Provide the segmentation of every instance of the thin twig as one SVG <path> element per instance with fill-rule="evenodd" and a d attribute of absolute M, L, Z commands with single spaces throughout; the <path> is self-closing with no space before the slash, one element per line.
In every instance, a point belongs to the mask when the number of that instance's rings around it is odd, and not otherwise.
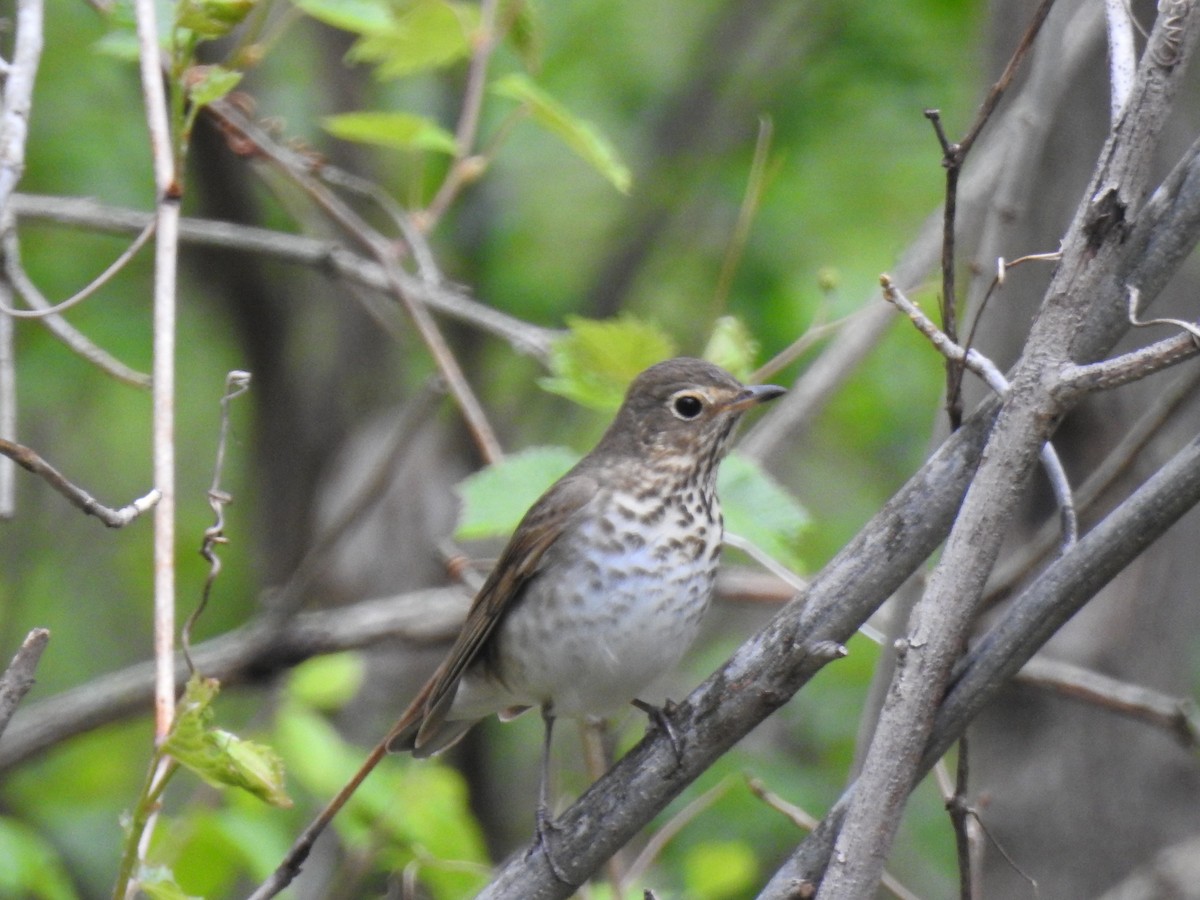
<path fill-rule="evenodd" d="M 1146 320 L 1139 319 L 1138 314 L 1140 303 L 1140 290 L 1135 286 L 1129 286 L 1128 291 L 1129 314 L 1129 323 L 1136 327 L 1146 327 L 1154 325 L 1172 325 L 1187 331 L 1192 335 L 1194 341 L 1200 346 L 1200 327 L 1193 323 L 1173 318 L 1158 318 Z"/>
<path fill-rule="evenodd" d="M 98 517 L 105 525 L 115 528 L 124 527 L 160 502 L 160 492 L 155 488 L 144 496 L 119 509 L 113 509 L 102 504 L 86 491 L 71 482 L 35 451 L 23 445 L 0 438 L 0 454 L 15 461 L 19 465 L 42 479 L 84 513 Z"/>
<path fill-rule="evenodd" d="M 407 289 L 408 279 L 398 263 L 394 246 L 310 173 L 312 162 L 299 158 L 295 153 L 280 146 L 226 102 L 219 101 L 206 107 L 228 134 L 234 135 L 243 147 L 253 147 L 258 154 L 269 161 L 300 187 L 324 210 L 327 215 L 368 251 L 383 268 L 389 292 L 400 300 L 453 395 L 480 454 L 487 463 L 498 461 L 504 454 L 482 407 L 466 379 L 461 367 L 425 306 Z"/>
<path fill-rule="evenodd" d="M 959 874 L 959 887 L 961 900 L 971 900 L 975 895 L 975 874 L 978 868 L 973 865 L 974 845 L 970 831 L 970 823 L 973 811 L 967 799 L 969 786 L 969 750 L 968 739 L 965 734 L 959 739 L 955 783 L 944 802 L 954 830 Z"/>
<path fill-rule="evenodd" d="M 262 884 L 249 896 L 249 900 L 265 900 L 275 896 L 289 885 L 299 873 L 316 840 L 354 794 L 363 782 L 388 753 L 386 738 L 373 748 L 358 770 L 318 815 L 301 833 L 293 843 L 278 866 Z"/>
<path fill-rule="evenodd" d="M 0 736 L 4 733 L 13 714 L 24 697 L 35 683 L 34 673 L 50 637 L 49 629 L 42 628 L 33 628 L 28 634 L 0 679 Z"/>
<path fill-rule="evenodd" d="M 480 25 L 473 39 L 474 47 L 468 69 L 467 83 L 455 136 L 456 152 L 453 164 L 428 207 L 417 218 L 423 231 L 430 232 L 453 202 L 461 189 L 478 175 L 479 164 L 474 155 L 474 151 L 481 114 L 488 67 L 496 42 L 495 26 L 498 0 L 483 0 L 480 4 Z"/>
<path fill-rule="evenodd" d="M 54 305 L 25 310 L 13 308 L 0 303 L 0 311 L 15 318 L 39 319 L 62 313 L 87 299 L 119 273 L 147 243 L 154 232 L 155 224 L 152 219 L 128 248 L 124 250 L 104 271 L 72 296 Z M 25 292 L 18 283 L 18 287 L 24 297 Z M 26 275 L 25 283 L 32 284 Z"/>
<path fill-rule="evenodd" d="M 946 136 L 938 109 L 926 109 L 923 114 L 931 123 L 943 152 L 942 164 L 946 171 L 943 210 L 943 232 L 941 262 L 942 279 L 941 308 L 942 329 L 952 343 L 958 344 L 957 315 L 957 301 L 954 266 L 958 184 L 965 152 L 960 145 L 951 143 Z M 946 410 L 951 430 L 956 430 L 961 426 L 963 410 L 961 391 L 963 364 L 946 358 Z"/>
<path fill-rule="evenodd" d="M 881 278 L 885 298 L 897 306 L 946 358 L 960 361 L 964 367 L 978 375 L 999 396 L 1004 397 L 1009 391 L 1009 382 L 992 361 L 973 349 L 964 349 L 951 341 L 924 313 L 895 286 L 890 277 L 885 274 Z M 1078 522 L 1073 496 L 1065 470 L 1051 442 L 1047 441 L 1041 447 L 1040 458 L 1056 499 L 1060 513 L 1063 549 L 1069 548 L 1078 539 Z"/>
<path fill-rule="evenodd" d="M 136 29 L 139 49 L 139 64 L 145 111 L 152 154 L 156 200 L 156 231 L 154 277 L 152 416 L 154 481 L 162 496 L 155 510 L 154 565 L 154 644 L 158 666 L 155 735 L 160 742 L 169 732 L 174 710 L 175 558 L 175 464 L 174 425 L 175 293 L 180 187 L 178 183 L 159 46 L 156 4 L 152 0 L 135 0 Z"/>
<path fill-rule="evenodd" d="M 147 390 L 152 385 L 150 376 L 132 369 L 96 345 L 61 316 L 52 314 L 39 320 L 40 324 L 75 354 L 117 380 L 134 387 Z M 20 245 L 16 228 L 5 231 L 3 235 L 3 250 L 5 270 L 7 277 L 28 306 L 40 310 L 48 309 L 51 304 L 27 275 L 21 263 Z M 20 203 L 18 194 L 14 199 L 14 207 Z"/>
<path fill-rule="evenodd" d="M 1132 684 L 1083 667 L 1039 655 L 1032 658 L 1022 667 L 1015 680 L 1053 691 L 1067 697 L 1094 705 L 1111 712 L 1149 723 L 1169 733 L 1188 750 L 1200 746 L 1200 717 L 1195 702 L 1187 697 L 1173 696 L 1154 689 Z"/>
<path fill-rule="evenodd" d="M 748 383 L 763 383 L 805 354 L 809 349 L 831 334 L 844 327 L 851 327 L 853 323 L 870 311 L 869 306 L 843 317 L 829 322 L 816 321 L 810 325 L 800 337 L 769 360 L 749 376 Z"/>
<path fill-rule="evenodd" d="M 1127 429 L 1117 444 L 1074 492 L 1076 509 L 1081 514 L 1086 513 L 1096 501 L 1103 497 L 1132 464 L 1140 453 L 1171 418 L 1180 405 L 1194 397 L 1196 387 L 1200 384 L 1200 368 L 1194 368 L 1158 393 L 1142 415 Z M 1004 561 L 994 573 L 985 605 L 990 606 L 1009 595 L 1018 583 L 1053 550 L 1056 543 L 1055 532 L 1061 530 L 1051 521 L 1046 521 L 1032 538 L 1024 542 L 1019 550 Z"/>
<path fill-rule="evenodd" d="M 924 115 L 930 120 L 943 152 L 942 164 L 946 171 L 945 199 L 943 209 L 942 280 L 942 327 L 953 343 L 958 343 L 954 261 L 959 177 L 967 156 L 991 117 L 1032 45 L 1054 1 L 1043 0 L 1031 19 L 999 79 L 993 84 L 978 110 L 970 128 L 961 141 L 953 143 L 947 139 L 938 110 L 928 109 Z M 947 359 L 946 406 L 952 430 L 956 430 L 962 422 L 961 384 L 963 370 L 962 365 Z"/>
<path fill-rule="evenodd" d="M 13 441 L 17 438 L 17 396 L 14 322 L 11 317 L 0 312 L 0 440 Z M 7 519 L 15 516 L 15 466 L 6 458 L 0 460 L 0 519 Z M 0 280 L 0 298 L 12 300 L 11 282 L 5 278 Z"/>
<path fill-rule="evenodd" d="M 353 252 L 338 242 L 226 222 L 184 218 L 180 223 L 181 242 L 274 258 L 329 271 L 338 277 L 376 292 L 392 293 L 382 266 Z M 509 343 L 517 352 L 545 361 L 558 332 L 530 324 L 472 299 L 462 287 L 443 282 L 435 289 L 402 273 L 404 290 L 437 312 L 494 335 Z M 11 205 L 17 217 L 42 220 L 118 234 L 136 234 L 154 221 L 151 214 L 103 204 L 90 199 L 20 194 L 15 194 Z M 148 387 L 149 377 L 140 376 Z"/>
<path fill-rule="evenodd" d="M 642 879 L 645 873 L 662 852 L 668 843 L 701 814 L 726 794 L 733 784 L 733 777 L 726 777 L 686 805 L 666 823 L 655 831 L 629 868 L 623 880 L 625 885 L 633 884 Z M 624 891 L 615 896 L 624 896 Z"/>
<path fill-rule="evenodd" d="M 224 533 L 224 506 L 232 502 L 232 496 L 221 488 L 227 442 L 230 428 L 230 403 L 249 390 L 251 376 L 249 372 L 234 370 L 227 374 L 224 393 L 220 401 L 221 415 L 213 477 L 207 496 L 209 503 L 214 515 L 214 524 L 205 530 L 200 554 L 210 565 L 202 591 L 200 602 L 187 619 L 181 633 L 181 648 L 191 674 L 197 671 L 191 655 L 191 636 L 194 625 L 208 604 L 212 587 L 221 570 L 221 561 L 216 552 L 216 547 L 229 542 Z"/>
<path fill-rule="evenodd" d="M 743 198 L 717 280 L 710 314 L 715 318 L 725 308 L 735 272 L 742 258 L 754 219 L 760 207 L 766 179 L 765 175 L 773 133 L 773 123 L 769 116 L 760 116 L 757 137 Z"/>

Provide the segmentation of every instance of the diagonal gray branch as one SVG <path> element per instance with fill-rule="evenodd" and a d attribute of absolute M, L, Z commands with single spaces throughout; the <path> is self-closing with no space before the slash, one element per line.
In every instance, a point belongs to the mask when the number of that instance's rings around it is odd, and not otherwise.
<path fill-rule="evenodd" d="M 1091 597 L 1200 501 L 1200 437 L 1191 442 L 1070 550 L 1043 572 L 1013 603 L 999 622 L 978 642 L 956 668 L 952 686 L 939 707 L 931 735 L 921 757 L 918 772 L 925 775 L 963 733 L 972 719 L 985 707 L 1058 628 L 1074 615 Z M 855 789 L 853 784 L 760 894 L 761 900 L 785 900 L 797 896 L 797 889 L 820 882 Z"/>
<path fill-rule="evenodd" d="M 1183 66 L 1200 31 L 1200 18 L 1194 3 L 1163 3 L 1127 105 L 1102 152 L 1096 172 L 1064 240 L 1062 259 L 1012 379 L 1012 386 L 942 556 L 913 612 L 878 725 L 817 897 L 848 900 L 873 897 L 907 797 L 915 780 L 954 661 L 960 654 L 980 606 L 986 582 L 1043 443 L 1072 403 L 1054 390 L 1058 374 L 1073 363 L 1093 361 L 1107 351 L 1119 329 L 1112 320 L 1125 294 L 1117 279 L 1130 226 L 1143 207 L 1148 185 L 1149 164 L 1181 78 Z"/>

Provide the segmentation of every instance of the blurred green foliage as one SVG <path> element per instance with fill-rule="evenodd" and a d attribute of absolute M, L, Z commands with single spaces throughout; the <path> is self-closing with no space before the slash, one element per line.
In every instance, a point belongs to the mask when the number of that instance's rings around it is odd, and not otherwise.
<path fill-rule="evenodd" d="M 630 314 L 664 337 L 655 350 L 701 355 L 723 314 L 718 351 L 749 366 L 788 346 L 811 322 L 855 311 L 941 195 L 940 153 L 920 110 L 939 106 L 951 132 L 965 120 L 978 85 L 976 42 L 982 3 L 906 0 L 891 4 L 762 4 L 756 42 L 727 58 L 712 52 L 711 36 L 737 4 L 702 2 L 501 3 L 515 37 L 497 49 L 491 72 L 505 95 L 484 100 L 483 140 L 503 136 L 482 175 L 432 237 L 445 272 L 487 303 L 546 326 Z M 361 143 L 366 172 L 405 203 L 427 203 L 445 173 L 476 5 L 296 0 L 295 6 L 273 2 L 261 63 L 237 85 L 290 135 L 336 154 L 339 135 Z M 0 648 L 14 648 L 30 626 L 48 626 L 54 633 L 28 704 L 150 656 L 150 523 L 111 533 L 20 472 L 17 519 L 0 524 Z M 260 691 L 230 691 L 215 702 L 217 724 L 269 745 L 281 755 L 297 809 L 278 811 L 237 791 L 219 794 L 196 780 L 169 799 L 154 851 L 186 893 L 228 897 L 269 872 L 306 820 L 359 762 L 364 751 L 341 737 L 329 718 L 359 683 L 355 661 L 341 658 L 298 669 L 280 700 Z M 835 798 L 850 766 L 862 703 L 878 650 L 856 638 L 849 653 L 689 791 L 682 802 L 727 779 L 734 786 L 665 848 L 655 880 L 691 897 L 749 897 L 798 836 L 739 783 L 746 769 L 816 816 Z M 812 570 L 835 552 L 919 462 L 925 448 L 940 378 L 937 361 L 917 337 L 898 327 L 830 404 L 815 430 L 769 466 L 816 523 L 794 535 L 793 552 Z M 0 893 L 54 898 L 100 896 L 110 889 L 122 838 L 118 817 L 133 803 L 152 751 L 150 724 L 143 718 L 73 739 L 10 773 L 0 791 Z M 71 14 L 48 14 L 22 191 L 82 196 L 146 210 L 154 198 L 136 70 L 115 54 L 107 22 L 78 3 Z M 149 489 L 149 396 L 100 376 L 32 322 L 17 328 L 21 438 L 105 502 L 118 506 Z M 438 898 L 466 896 L 486 879 L 487 854 L 460 775 L 440 763 L 387 760 L 338 823 L 340 837 L 372 872 L 414 866 Z M 236 323 L 202 264 L 184 255 L 179 326 L 179 593 L 183 615 L 198 598 L 206 568 L 199 556 L 225 371 L 247 366 Z M 217 635 L 252 617 L 263 589 L 261 485 L 252 466 L 258 414 L 254 393 L 233 408 L 233 436 L 222 484 L 236 499 L 227 512 L 225 566 L 197 637 Z M 492 339 L 471 339 L 474 378 L 510 449 L 554 442 L 584 449 L 605 420 L 546 400 L 531 364 Z M 143 252 L 124 273 L 69 315 L 72 325 L 143 372 L 150 366 L 150 252 Z M 47 297 L 63 298 L 89 281 L 125 247 L 125 239 L 30 223 L 21 225 L 23 263 Z M 897 873 L 918 893 L 945 894 L 953 871 L 952 842 L 934 792 L 920 793 L 896 856 Z M 727 301 L 718 306 L 714 287 L 743 197 L 760 115 L 774 123 L 768 177 Z M 536 721 L 485 728 L 496 753 L 527 760 L 538 742 Z M 744 633 L 712 639 L 693 653 L 687 678 L 692 685 L 726 657 Z M 290 198 L 255 187 L 268 224 L 293 229 Z M 393 370 L 422 378 L 432 366 L 410 340 Z M 316 365 L 331 365 L 315 323 L 313 340 L 285 348 Z M 412 45 L 413 15 L 433 17 L 443 39 Z M 348 106 L 332 64 L 361 76 Z M 617 285 L 621 254 L 640 257 L 628 284 Z M 534 127 L 516 125 L 510 97 L 531 108 Z M 601 372 L 592 358 L 572 364 L 577 375 Z M 709 106 L 716 112 L 696 124 L 687 116 Z M 582 774 L 567 772 L 568 789 L 582 789 Z"/>

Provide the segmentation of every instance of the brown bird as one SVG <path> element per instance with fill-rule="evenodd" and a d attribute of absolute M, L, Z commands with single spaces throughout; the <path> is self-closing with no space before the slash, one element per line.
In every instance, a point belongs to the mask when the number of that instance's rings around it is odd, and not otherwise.
<path fill-rule="evenodd" d="M 400 719 L 387 740 L 388 749 L 425 757 L 451 746 L 478 720 L 497 712 L 503 720 L 538 706 L 546 723 L 537 835 L 544 845 L 548 826 L 547 770 L 554 718 L 608 715 L 630 701 L 649 712 L 669 730 L 669 722 L 637 695 L 676 664 L 693 640 L 713 590 L 724 525 L 716 492 L 717 466 L 744 411 L 785 392 L 775 385 L 745 386 L 715 364 L 682 357 L 649 367 L 634 380 L 615 418 L 595 448 L 558 481 L 527 512 L 471 606 L 464 625 L 449 654 Z"/>

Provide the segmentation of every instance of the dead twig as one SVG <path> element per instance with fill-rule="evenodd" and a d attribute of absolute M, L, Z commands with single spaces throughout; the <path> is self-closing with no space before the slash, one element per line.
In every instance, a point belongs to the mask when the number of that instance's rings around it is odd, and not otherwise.
<path fill-rule="evenodd" d="M 110 508 L 101 503 L 86 491 L 71 482 L 35 451 L 23 445 L 10 441 L 0 439 L 0 454 L 8 457 L 27 470 L 40 477 L 85 514 L 96 516 L 107 526 L 115 528 L 124 527 L 157 504 L 161 497 L 157 488 L 142 497 L 119 509 Z"/>
<path fill-rule="evenodd" d="M 0 679 L 0 735 L 2 735 L 18 705 L 35 683 L 34 673 L 50 637 L 49 629 L 35 628 L 30 631 Z"/>

